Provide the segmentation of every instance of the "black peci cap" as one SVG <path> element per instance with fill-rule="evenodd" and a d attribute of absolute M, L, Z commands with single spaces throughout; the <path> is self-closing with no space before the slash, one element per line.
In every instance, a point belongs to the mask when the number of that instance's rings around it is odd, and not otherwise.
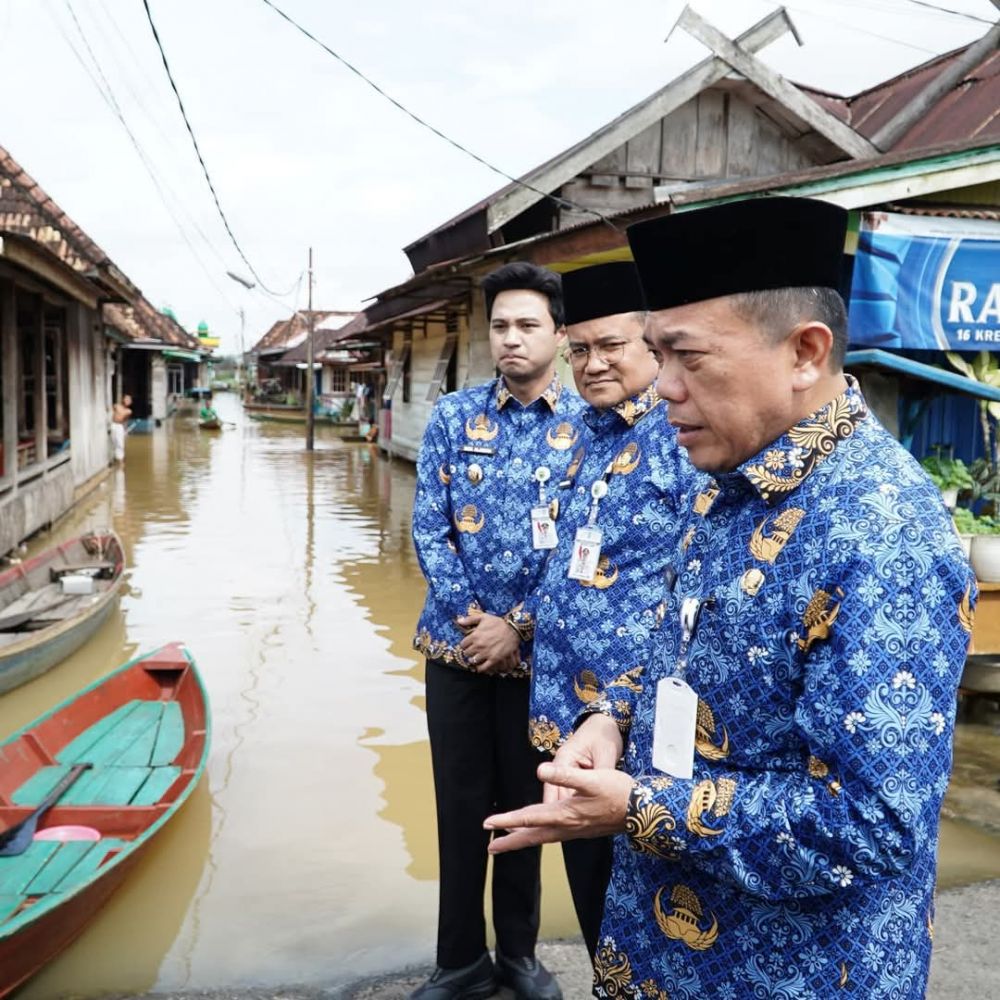
<path fill-rule="evenodd" d="M 777 197 L 753 199 L 664 216 L 632 225 L 626 230 L 649 310 L 660 310 L 742 292 L 798 287 L 828 287 L 840 291 L 848 212 L 840 207 L 811 199 Z"/>
<path fill-rule="evenodd" d="M 628 261 L 618 261 L 581 268 L 561 275 L 566 314 L 566 324 L 570 325 L 621 313 L 644 311 L 646 307 L 638 274 L 633 263 Z"/>

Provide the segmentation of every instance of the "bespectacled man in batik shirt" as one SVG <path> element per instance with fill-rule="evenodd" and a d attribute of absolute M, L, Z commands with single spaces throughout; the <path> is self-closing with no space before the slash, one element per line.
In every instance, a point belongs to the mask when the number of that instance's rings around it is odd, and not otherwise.
<path fill-rule="evenodd" d="M 616 699 L 622 688 L 634 690 L 645 663 L 663 589 L 663 574 L 676 546 L 676 527 L 682 492 L 694 487 L 694 475 L 669 424 L 667 406 L 654 389 L 657 365 L 644 340 L 645 306 L 637 272 L 630 261 L 620 261 L 576 269 L 562 275 L 568 340 L 564 353 L 571 366 L 576 387 L 589 406 L 583 417 L 588 432 L 572 459 L 575 484 L 563 499 L 558 546 L 551 551 L 541 582 L 526 603 L 536 620 L 529 733 L 534 747 L 545 752 L 558 749 L 584 711 L 600 698 Z M 565 841 L 562 849 L 575 908 L 591 958 L 596 951 L 612 858 L 611 837 Z"/>

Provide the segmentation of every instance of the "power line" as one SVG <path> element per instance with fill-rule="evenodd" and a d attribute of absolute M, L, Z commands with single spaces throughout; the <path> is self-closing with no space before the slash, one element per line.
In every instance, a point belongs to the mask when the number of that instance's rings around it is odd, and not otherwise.
<path fill-rule="evenodd" d="M 820 18 L 844 28 L 862 33 L 881 40 L 934 56 L 939 55 L 938 51 L 875 32 L 867 28 L 831 17 L 828 15 L 792 4 L 785 2 L 784 7 L 814 17 Z"/>
<path fill-rule="evenodd" d="M 164 206 L 195 259 L 218 294 L 232 307 L 231 302 L 198 253 L 173 209 L 167 197 L 167 193 L 148 156 L 130 127 L 106 77 L 69 0 L 64 0 L 82 41 L 103 83 L 98 81 L 79 52 L 65 33 L 58 21 L 56 23 L 64 39 L 101 96 L 120 122 L 155 187 Z M 218 254 L 215 249 L 202 234 L 211 249 Z"/>
<path fill-rule="evenodd" d="M 924 0 L 909 0 L 909 2 L 917 5 L 923 7 L 975 21 L 992 26 L 994 22 L 990 20 L 966 12 L 944 7 Z"/>
<path fill-rule="evenodd" d="M 178 88 L 175 81 L 150 9 L 149 0 L 143 0 L 145 11 L 170 84 L 175 96 L 183 119 L 219 215 L 230 239 L 242 260 L 262 289 L 267 287 L 247 257 L 235 235 L 224 211 L 197 141 Z M 280 294 L 269 289 L 274 294 Z"/>
<path fill-rule="evenodd" d="M 404 105 L 367 76 L 362 71 L 327 45 L 270 0 L 261 1 L 293 27 L 335 59 L 382 97 L 418 124 L 480 164 L 510 182 L 562 207 L 592 215 L 619 233 L 619 227 L 599 211 L 576 203 L 566 198 L 551 194 L 509 174 L 469 149 L 431 124 Z"/>

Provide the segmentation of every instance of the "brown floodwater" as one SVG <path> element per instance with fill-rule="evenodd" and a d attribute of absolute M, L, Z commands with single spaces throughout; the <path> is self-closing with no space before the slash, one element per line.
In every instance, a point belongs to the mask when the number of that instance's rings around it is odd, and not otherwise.
<path fill-rule="evenodd" d="M 37 680 L 0 698 L 0 738 L 135 654 L 175 639 L 186 642 L 199 663 L 212 703 L 213 741 L 206 778 L 130 879 L 75 944 L 23 989 L 24 1000 L 121 992 L 290 984 L 330 985 L 433 958 L 437 868 L 432 786 L 423 707 L 422 663 L 409 647 L 424 585 L 408 535 L 415 473 L 405 461 L 390 462 L 371 446 L 342 442 L 327 428 L 318 427 L 316 452 L 306 455 L 301 427 L 245 421 L 236 398 L 220 393 L 216 408 L 236 424 L 219 433 L 200 432 L 192 418 L 180 415 L 153 433 L 127 439 L 127 462 L 50 532 L 32 541 L 31 552 L 92 528 L 112 525 L 122 536 L 130 569 L 119 609 L 84 648 Z M 962 780 L 954 814 L 974 818 L 988 806 L 1000 812 L 1000 740 L 993 725 L 981 721 L 960 731 L 957 759 Z M 942 834 L 941 882 L 949 886 L 1000 876 L 1000 840 L 974 825 L 948 820 Z M 542 934 L 552 938 L 577 932 L 557 848 L 545 849 Z"/>
<path fill-rule="evenodd" d="M 211 700 L 213 733 L 206 780 L 154 845 L 146 860 L 77 942 L 24 989 L 25 1000 L 114 992 L 296 983 L 329 985 L 433 958 L 437 867 L 433 795 L 423 707 L 422 661 L 409 648 L 424 586 L 408 535 L 415 473 L 405 461 L 389 462 L 370 446 L 343 442 L 320 426 L 314 456 L 304 453 L 302 427 L 245 421 L 236 398 L 219 393 L 216 407 L 237 425 L 218 433 L 202 432 L 191 417 L 179 416 L 153 434 L 129 436 L 126 463 L 51 532 L 32 541 L 31 552 L 96 526 L 112 525 L 123 538 L 130 572 L 119 609 L 87 646 L 39 679 L 0 698 L 1 737 L 135 654 L 172 640 L 184 640 L 196 658 Z M 575 930 L 559 854 L 548 850 L 543 908 L 544 933 L 555 937 Z"/>

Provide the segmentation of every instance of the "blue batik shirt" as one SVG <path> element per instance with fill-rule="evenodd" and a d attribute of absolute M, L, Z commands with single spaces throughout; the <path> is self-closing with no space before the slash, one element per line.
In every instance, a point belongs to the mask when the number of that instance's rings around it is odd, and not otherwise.
<path fill-rule="evenodd" d="M 412 523 L 413 543 L 429 589 L 412 645 L 425 656 L 463 669 L 473 669 L 459 646 L 464 634 L 455 621 L 475 609 L 506 618 L 522 637 L 520 665 L 511 675 L 524 677 L 530 669 L 530 643 L 534 622 L 522 605 L 539 577 L 547 550 L 533 550 L 530 513 L 540 498 L 536 470 L 548 468 L 547 499 L 554 498 L 558 482 L 564 481 L 584 429 L 580 418 L 586 406 L 577 394 L 564 390 L 557 376 L 540 397 L 525 407 L 510 392 L 502 379 L 441 397 L 434 408 L 423 439 L 417 465 L 417 484 Z"/>
<path fill-rule="evenodd" d="M 681 495 L 706 477 L 694 472 L 667 419 L 666 407 L 653 386 L 609 409 L 590 408 L 583 417 L 589 431 L 573 488 L 565 498 L 558 524 L 559 545 L 550 555 L 541 582 L 526 604 L 536 619 L 529 733 L 534 747 L 552 751 L 571 733 L 573 725 L 588 705 L 623 688 L 635 689 L 646 658 L 663 589 L 663 573 L 677 545 L 678 512 L 684 508 Z M 607 495 L 598 502 L 595 523 L 603 533 L 600 560 L 594 577 L 586 582 L 567 577 L 577 528 L 589 523 L 592 483 L 602 480 L 608 485 Z"/>
<path fill-rule="evenodd" d="M 635 778 L 624 836 L 618 838 L 595 974 L 596 997 L 734 1000 L 752 997 L 820 1000 L 845 995 L 873 1000 L 923 997 L 929 968 L 939 813 L 950 772 L 956 691 L 971 632 L 975 581 L 938 493 L 911 456 L 869 414 L 854 382 L 843 394 L 696 497 L 691 524 L 682 537 L 675 586 L 666 597 L 664 621 L 626 733 L 625 769 Z M 686 596 L 705 601 L 687 652 L 686 679 L 699 697 L 693 779 L 679 779 L 656 770 L 651 763 L 657 681 L 672 676 L 684 654 L 678 609 Z"/>

